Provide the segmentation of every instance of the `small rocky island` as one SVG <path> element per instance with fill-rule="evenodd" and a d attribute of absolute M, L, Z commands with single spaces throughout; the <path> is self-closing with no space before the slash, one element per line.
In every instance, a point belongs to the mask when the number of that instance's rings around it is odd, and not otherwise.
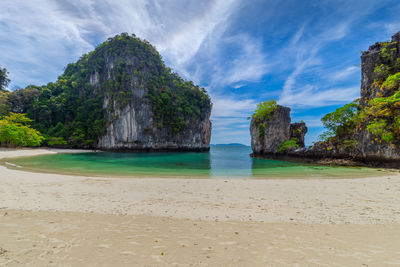
<path fill-rule="evenodd" d="M 252 116 L 250 128 L 251 138 L 251 145 L 254 155 L 274 155 L 278 153 L 285 153 L 289 151 L 295 151 L 296 149 L 304 147 L 304 137 L 307 131 L 307 128 L 304 122 L 296 123 L 291 123 L 290 108 L 278 105 L 274 100 L 269 100 L 258 105 L 255 114 Z"/>
<path fill-rule="evenodd" d="M 269 115 L 260 119 L 256 112 L 252 118 L 251 127 L 252 148 L 255 155 L 271 155 L 306 160 L 316 161 L 324 160 L 342 162 L 346 161 L 350 164 L 364 164 L 372 166 L 383 166 L 400 168 L 400 32 L 393 36 L 391 41 L 377 43 L 369 47 L 368 51 L 363 52 L 361 58 L 362 63 L 361 98 L 340 108 L 335 111 L 324 116 L 322 121 L 328 130 L 323 137 L 323 141 L 318 142 L 308 148 L 300 148 L 304 137 L 306 126 L 302 125 L 295 126 L 290 123 L 289 109 L 278 105 L 268 112 Z M 300 135 L 294 136 L 296 126 L 298 127 Z"/>
<path fill-rule="evenodd" d="M 148 42 L 124 33 L 108 39 L 93 51 L 84 55 L 75 63 L 69 64 L 56 82 L 41 86 L 30 85 L 24 89 L 2 93 L 0 116 L 10 112 L 25 113 L 32 122 L 32 127 L 42 133 L 45 137 L 42 145 L 52 147 L 93 148 L 111 150 L 189 150 L 197 151 L 210 150 L 211 127 L 210 118 L 212 103 L 205 90 L 189 81 L 185 81 L 165 65 L 156 49 Z"/>

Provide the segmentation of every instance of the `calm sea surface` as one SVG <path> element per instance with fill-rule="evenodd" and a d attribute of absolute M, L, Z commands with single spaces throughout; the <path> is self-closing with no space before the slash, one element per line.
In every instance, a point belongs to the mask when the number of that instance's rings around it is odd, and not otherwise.
<path fill-rule="evenodd" d="M 194 177 L 217 178 L 288 178 L 292 177 L 303 178 L 325 178 L 332 177 L 341 178 L 352 177 L 381 176 L 389 171 L 369 168 L 316 166 L 316 165 L 264 159 L 252 158 L 248 155 L 252 152 L 249 146 L 236 146 L 214 145 L 209 152 L 194 153 L 190 152 L 170 153 L 113 153 L 109 152 L 89 153 L 56 154 L 13 159 L 7 159 L 7 165 L 14 164 L 30 171 L 51 172 L 86 175 L 105 176 L 150 177 Z"/>

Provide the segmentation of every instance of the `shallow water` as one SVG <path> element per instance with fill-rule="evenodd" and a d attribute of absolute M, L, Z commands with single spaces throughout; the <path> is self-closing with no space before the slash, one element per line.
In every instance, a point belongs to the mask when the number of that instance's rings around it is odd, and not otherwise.
<path fill-rule="evenodd" d="M 251 149 L 247 146 L 236 146 L 214 145 L 209 152 L 193 153 L 195 152 L 133 153 L 101 152 L 97 153 L 79 153 L 46 155 L 6 160 L 8 164 L 14 164 L 31 171 L 62 173 L 81 175 L 108 176 L 147 177 L 193 177 L 216 178 L 338 178 L 381 176 L 389 171 L 386 170 L 356 167 L 340 167 L 320 166 L 309 164 L 254 158 L 250 158 Z"/>

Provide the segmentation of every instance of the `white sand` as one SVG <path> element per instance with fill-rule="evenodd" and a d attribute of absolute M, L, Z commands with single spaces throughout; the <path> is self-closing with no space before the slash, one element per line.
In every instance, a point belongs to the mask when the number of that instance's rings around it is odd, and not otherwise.
<path fill-rule="evenodd" d="M 57 250 L 61 255 L 53 255 L 55 250 L 48 256 L 38 257 L 38 249 L 48 248 L 53 242 L 48 238 L 58 238 L 69 230 L 87 237 L 76 241 L 79 246 L 100 244 L 102 233 L 124 231 L 132 233 L 134 241 L 142 245 L 140 266 L 147 264 L 164 265 L 190 263 L 200 264 L 201 259 L 207 262 L 207 250 L 191 249 L 185 257 L 182 248 L 173 246 L 181 241 L 173 232 L 177 231 L 188 242 L 195 242 L 199 234 L 193 225 L 193 221 L 203 225 L 203 235 L 210 235 L 209 239 L 199 238 L 212 247 L 235 242 L 234 249 L 225 255 L 223 245 L 218 252 L 214 251 L 210 264 L 214 266 L 227 265 L 251 266 L 267 264 L 278 265 L 287 263 L 305 265 L 326 263 L 332 266 L 334 257 L 342 257 L 340 263 L 355 266 L 365 263 L 400 264 L 400 175 L 388 172 L 386 176 L 360 179 L 292 179 L 278 180 L 232 179 L 187 179 L 153 178 L 140 179 L 126 178 L 95 178 L 65 175 L 33 173 L 9 169 L 0 165 L 0 212 L 7 212 L 7 220 L 0 219 L 0 240 L 6 240 L 0 247 L 8 251 L 0 254 L 0 263 L 26 264 L 28 260 L 33 265 L 45 265 L 51 261 L 56 264 L 62 257 L 71 259 L 67 265 L 78 265 L 79 250 L 68 248 Z M 164 235 L 163 239 L 168 241 L 165 250 L 169 255 L 153 255 L 147 240 L 153 235 L 146 232 L 145 227 L 155 227 L 154 238 Z M 41 149 L 25 150 L 0 150 L 0 158 L 53 153 L 58 151 Z M 118 258 L 118 240 L 125 244 L 125 236 L 116 234 L 106 238 L 113 244 L 112 248 L 101 248 Z M 249 234 L 236 241 L 230 240 L 232 232 L 223 234 L 226 227 Z M 39 247 L 29 250 L 28 257 L 19 250 L 25 245 L 34 243 Z M 53 218 L 58 220 L 57 232 L 48 224 Z M 247 243 L 252 244 L 254 252 L 241 250 Z M 240 258 L 243 251 L 243 264 L 230 262 L 234 258 Z M 94 258 L 86 258 L 87 264 L 98 264 Z M 37 231 L 49 232 L 42 239 Z M 134 245 L 128 254 L 138 254 Z M 326 235 L 339 235 L 338 239 L 332 236 L 326 239 Z M 18 242 L 18 238 L 22 238 L 25 242 Z M 116 263 L 123 264 L 120 258 Z M 76 229 L 77 225 L 83 230 Z"/>

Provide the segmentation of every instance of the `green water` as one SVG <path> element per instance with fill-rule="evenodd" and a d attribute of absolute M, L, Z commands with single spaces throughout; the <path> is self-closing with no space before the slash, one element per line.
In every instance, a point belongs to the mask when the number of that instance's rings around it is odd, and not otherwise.
<path fill-rule="evenodd" d="M 56 154 L 13 159 L 6 159 L 6 166 L 13 164 L 20 166 L 19 168 L 33 171 L 65 173 L 81 175 L 143 177 L 194 177 L 217 178 L 290 178 L 294 177 L 301 178 L 336 178 L 359 177 L 383 175 L 389 171 L 369 168 L 349 167 L 338 167 L 318 166 L 309 164 L 254 158 L 250 158 L 251 148 L 246 146 L 218 146 L 211 146 L 210 152 L 194 153 L 189 152 L 171 153 L 113 153 L 109 152 L 89 153 Z"/>

